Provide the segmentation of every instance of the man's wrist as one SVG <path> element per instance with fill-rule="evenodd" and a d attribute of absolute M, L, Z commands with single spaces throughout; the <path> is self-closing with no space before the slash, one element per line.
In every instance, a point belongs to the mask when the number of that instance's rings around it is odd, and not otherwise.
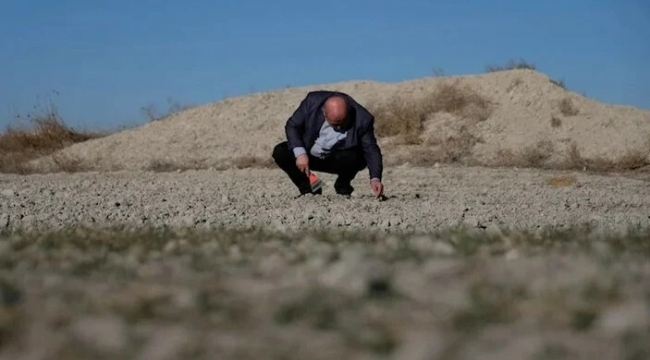
<path fill-rule="evenodd" d="M 371 177 L 370 182 L 376 181 L 381 182 L 381 179 L 379 178 L 372 178 Z"/>
<path fill-rule="evenodd" d="M 301 155 L 306 154 L 306 152 L 305 148 L 301 147 L 296 147 L 292 149 L 294 150 L 293 151 L 294 155 L 296 158 L 300 156 Z"/>

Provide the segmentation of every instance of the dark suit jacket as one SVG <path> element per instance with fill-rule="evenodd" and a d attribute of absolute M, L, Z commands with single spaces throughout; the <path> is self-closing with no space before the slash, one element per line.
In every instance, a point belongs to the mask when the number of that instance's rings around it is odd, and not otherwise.
<path fill-rule="evenodd" d="M 325 120 L 322 110 L 325 101 L 333 95 L 339 95 L 346 99 L 348 106 L 348 115 L 350 120 L 346 127 L 346 140 L 342 149 L 349 149 L 356 148 L 361 150 L 365 157 L 369 171 L 370 178 L 382 178 L 383 167 L 382 154 L 377 142 L 374 132 L 374 117 L 368 110 L 358 103 L 350 96 L 344 93 L 331 91 L 320 90 L 309 92 L 286 123 L 285 130 L 289 146 L 292 151 L 296 147 L 304 147 L 308 153 L 319 135 L 320 130 Z"/>

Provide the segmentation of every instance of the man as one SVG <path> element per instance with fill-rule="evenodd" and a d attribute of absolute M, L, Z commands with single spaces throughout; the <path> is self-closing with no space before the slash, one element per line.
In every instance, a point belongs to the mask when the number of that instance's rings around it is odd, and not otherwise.
<path fill-rule="evenodd" d="M 276 163 L 288 176 L 300 192 L 300 196 L 311 193 L 322 194 L 321 190 L 312 193 L 308 177 L 311 170 L 320 171 L 338 175 L 334 188 L 337 194 L 350 196 L 355 189 L 350 185 L 357 173 L 367 166 L 369 171 L 370 185 L 373 194 L 377 197 L 383 196 L 384 188 L 382 181 L 383 164 L 381 152 L 374 134 L 374 116 L 350 96 L 341 92 L 320 90 L 308 93 L 286 123 L 285 130 L 287 140 L 276 145 L 272 155 Z"/>

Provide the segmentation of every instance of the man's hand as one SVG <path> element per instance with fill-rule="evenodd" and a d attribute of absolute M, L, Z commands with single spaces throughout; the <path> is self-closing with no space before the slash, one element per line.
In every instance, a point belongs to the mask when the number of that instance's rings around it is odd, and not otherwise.
<path fill-rule="evenodd" d="M 383 196 L 384 187 L 380 180 L 376 179 L 372 179 L 370 183 L 371 188 L 375 197 L 379 198 L 382 194 Z"/>
<path fill-rule="evenodd" d="M 307 175 L 309 175 L 309 168 L 308 161 L 309 163 L 308 156 L 305 154 L 300 154 L 296 159 L 296 164 L 299 169 Z"/>

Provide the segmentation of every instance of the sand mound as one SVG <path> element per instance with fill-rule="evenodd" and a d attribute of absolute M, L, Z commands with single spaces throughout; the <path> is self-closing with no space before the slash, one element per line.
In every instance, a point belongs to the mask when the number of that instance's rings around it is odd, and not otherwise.
<path fill-rule="evenodd" d="M 350 94 L 372 111 L 396 97 L 407 99 L 427 99 L 427 94 L 445 87 L 463 90 L 458 92 L 481 100 L 477 103 L 455 98 L 428 98 L 433 111 L 427 114 L 415 141 L 397 141 L 398 136 L 381 136 L 380 140 L 388 166 L 409 162 L 443 161 L 463 161 L 487 165 L 539 165 L 564 161 L 603 160 L 645 163 L 650 153 L 650 111 L 623 106 L 600 103 L 565 89 L 543 74 L 530 70 L 512 70 L 476 75 L 425 78 L 397 83 L 383 83 L 368 81 L 355 81 L 278 90 L 231 98 L 182 111 L 162 120 L 69 147 L 49 157 L 36 160 L 30 166 L 41 168 L 55 166 L 62 161 L 71 161 L 82 168 L 100 170 L 173 168 L 234 167 L 261 164 L 269 161 L 272 147 L 284 138 L 284 123 L 308 91 L 319 89 L 339 90 Z M 447 100 L 449 106 L 436 106 Z M 423 106 L 421 102 L 410 106 Z M 404 121 L 396 117 L 394 121 Z"/>

